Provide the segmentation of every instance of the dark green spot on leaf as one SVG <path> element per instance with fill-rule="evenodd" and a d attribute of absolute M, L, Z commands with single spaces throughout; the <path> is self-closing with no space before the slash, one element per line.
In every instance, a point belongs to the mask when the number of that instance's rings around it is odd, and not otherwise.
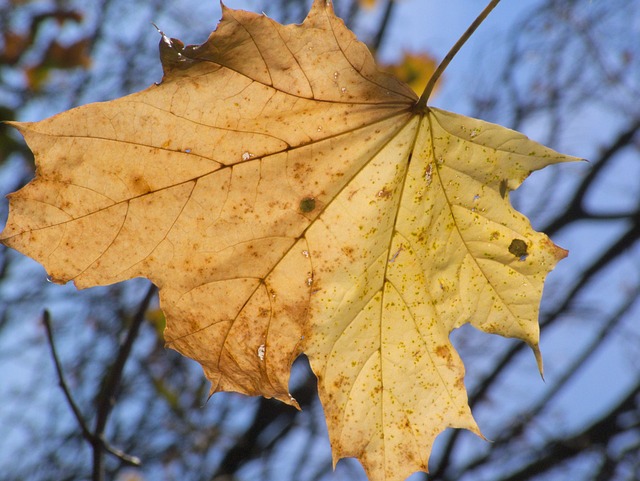
<path fill-rule="evenodd" d="M 508 249 L 510 253 L 517 257 L 520 261 L 524 261 L 528 255 L 528 248 L 526 242 L 520 239 L 513 239 Z"/>
<path fill-rule="evenodd" d="M 507 179 L 502 179 L 499 186 L 499 192 L 502 198 L 504 199 L 507 193 Z"/>
<path fill-rule="evenodd" d="M 315 209 L 316 205 L 315 199 L 311 197 L 307 197 L 303 199 L 302 199 L 299 206 L 301 212 L 306 213 L 312 212 Z"/>

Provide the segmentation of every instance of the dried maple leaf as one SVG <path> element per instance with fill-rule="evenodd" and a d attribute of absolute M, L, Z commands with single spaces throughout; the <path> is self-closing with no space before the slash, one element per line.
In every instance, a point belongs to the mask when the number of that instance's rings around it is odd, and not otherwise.
<path fill-rule="evenodd" d="M 17 124 L 37 158 L 36 179 L 10 197 L 11 213 L 1 241 L 42 263 L 56 282 L 72 281 L 81 288 L 145 276 L 160 288 L 161 305 L 167 317 L 166 344 L 201 363 L 214 391 L 224 390 L 271 397 L 296 405 L 287 390 L 291 363 L 303 350 L 309 357 L 325 410 L 335 460 L 347 456 L 359 457 L 371 480 L 400 480 L 417 470 L 424 470 L 435 435 L 451 425 L 480 433 L 468 408 L 463 365 L 448 339 L 451 330 L 467 322 L 484 331 L 522 339 L 532 347 L 539 361 L 537 317 L 544 277 L 566 252 L 532 229 L 527 219 L 511 207 L 507 196 L 534 170 L 570 159 L 499 126 L 419 105 L 412 89 L 377 69 L 369 52 L 334 14 L 329 1 L 316 0 L 303 25 L 283 26 L 266 17 L 225 8 L 219 27 L 202 46 L 187 46 L 163 36 L 161 55 L 165 74 L 161 84 L 115 101 L 84 106 L 36 123 Z"/>

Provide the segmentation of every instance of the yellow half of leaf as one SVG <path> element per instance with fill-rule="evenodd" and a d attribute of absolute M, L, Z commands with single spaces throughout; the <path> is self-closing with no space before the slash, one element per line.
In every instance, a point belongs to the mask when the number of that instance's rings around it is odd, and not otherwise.
<path fill-rule="evenodd" d="M 317 376 L 335 458 L 359 457 L 372 480 L 400 480 L 417 470 L 425 470 L 434 436 L 449 426 L 479 431 L 468 408 L 463 365 L 447 338 L 452 329 L 468 322 L 485 331 L 525 340 L 539 357 L 537 317 L 544 277 L 565 254 L 511 207 L 507 196 L 530 172 L 555 162 L 572 160 L 502 127 L 435 109 L 415 110 L 416 96 L 408 86 L 377 69 L 369 52 L 334 14 L 330 2 L 316 0 L 304 24 L 283 26 L 264 16 L 225 8 L 219 27 L 202 46 L 187 46 L 163 36 L 161 47 L 165 75 L 161 84 L 118 100 L 81 107 L 40 122 L 16 124 L 36 156 L 36 179 L 10 197 L 10 217 L 0 240 L 42 263 L 56 282 L 72 281 L 81 288 L 143 276 L 157 284 L 167 321 L 166 344 L 201 363 L 214 391 L 224 390 L 273 397 L 296 406 L 288 391 L 290 363 L 305 351 Z"/>

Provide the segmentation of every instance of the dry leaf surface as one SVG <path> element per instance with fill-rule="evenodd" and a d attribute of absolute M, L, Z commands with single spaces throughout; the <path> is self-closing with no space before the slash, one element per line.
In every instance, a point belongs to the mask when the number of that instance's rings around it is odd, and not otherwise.
<path fill-rule="evenodd" d="M 541 365 L 538 347 L 538 308 L 545 276 L 566 252 L 532 229 L 527 219 L 512 208 L 507 197 L 533 170 L 570 159 L 502 127 L 432 108 L 417 112 L 413 90 L 377 68 L 369 52 L 334 14 L 329 1 L 316 0 L 304 24 L 284 26 L 264 16 L 225 8 L 219 27 L 202 46 L 187 46 L 163 36 L 161 54 L 165 76 L 160 84 L 115 101 L 87 105 L 39 122 L 16 124 L 36 156 L 36 179 L 10 197 L 10 216 L 1 241 L 42 263 L 56 282 L 74 281 L 79 288 L 109 284 L 142 275 L 160 287 L 161 305 L 167 317 L 166 344 L 201 363 L 215 390 L 273 397 L 296 406 L 288 391 L 290 364 L 303 351 L 309 356 L 326 414 L 335 461 L 348 455 L 360 458 L 371 480 L 401 480 L 418 470 L 425 470 L 435 436 L 449 426 L 479 432 L 468 407 L 463 364 L 448 339 L 451 330 L 467 322 L 486 332 L 522 339 L 532 347 Z"/>

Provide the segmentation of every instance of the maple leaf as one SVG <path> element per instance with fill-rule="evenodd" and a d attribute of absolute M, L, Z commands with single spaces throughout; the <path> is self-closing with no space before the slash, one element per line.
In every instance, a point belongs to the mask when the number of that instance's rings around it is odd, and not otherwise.
<path fill-rule="evenodd" d="M 531 346 L 540 364 L 537 320 L 544 277 L 567 252 L 533 229 L 527 219 L 511 207 L 508 196 L 532 171 L 570 159 L 503 127 L 432 108 L 421 107 L 409 86 L 378 70 L 370 53 L 334 14 L 330 1 L 316 0 L 304 24 L 284 26 L 264 16 L 225 8 L 218 28 L 201 46 L 188 46 L 162 35 L 161 52 L 164 74 L 161 84 L 114 101 L 87 105 L 36 123 L 15 123 L 37 158 L 36 179 L 10 197 L 10 214 L 1 242 L 41 262 L 55 282 L 73 281 L 79 288 L 109 284 L 143 275 L 159 286 L 161 306 L 167 318 L 166 344 L 200 363 L 212 384 L 211 392 L 232 391 L 275 398 L 296 406 L 287 389 L 292 361 L 305 351 L 318 378 L 319 394 L 325 410 L 335 462 L 346 455 L 359 458 L 372 480 L 399 480 L 418 470 L 427 470 L 429 451 L 437 434 L 449 426 L 480 432 L 468 407 L 463 365 L 448 339 L 451 331 L 467 322 L 484 331 L 522 339 Z"/>

